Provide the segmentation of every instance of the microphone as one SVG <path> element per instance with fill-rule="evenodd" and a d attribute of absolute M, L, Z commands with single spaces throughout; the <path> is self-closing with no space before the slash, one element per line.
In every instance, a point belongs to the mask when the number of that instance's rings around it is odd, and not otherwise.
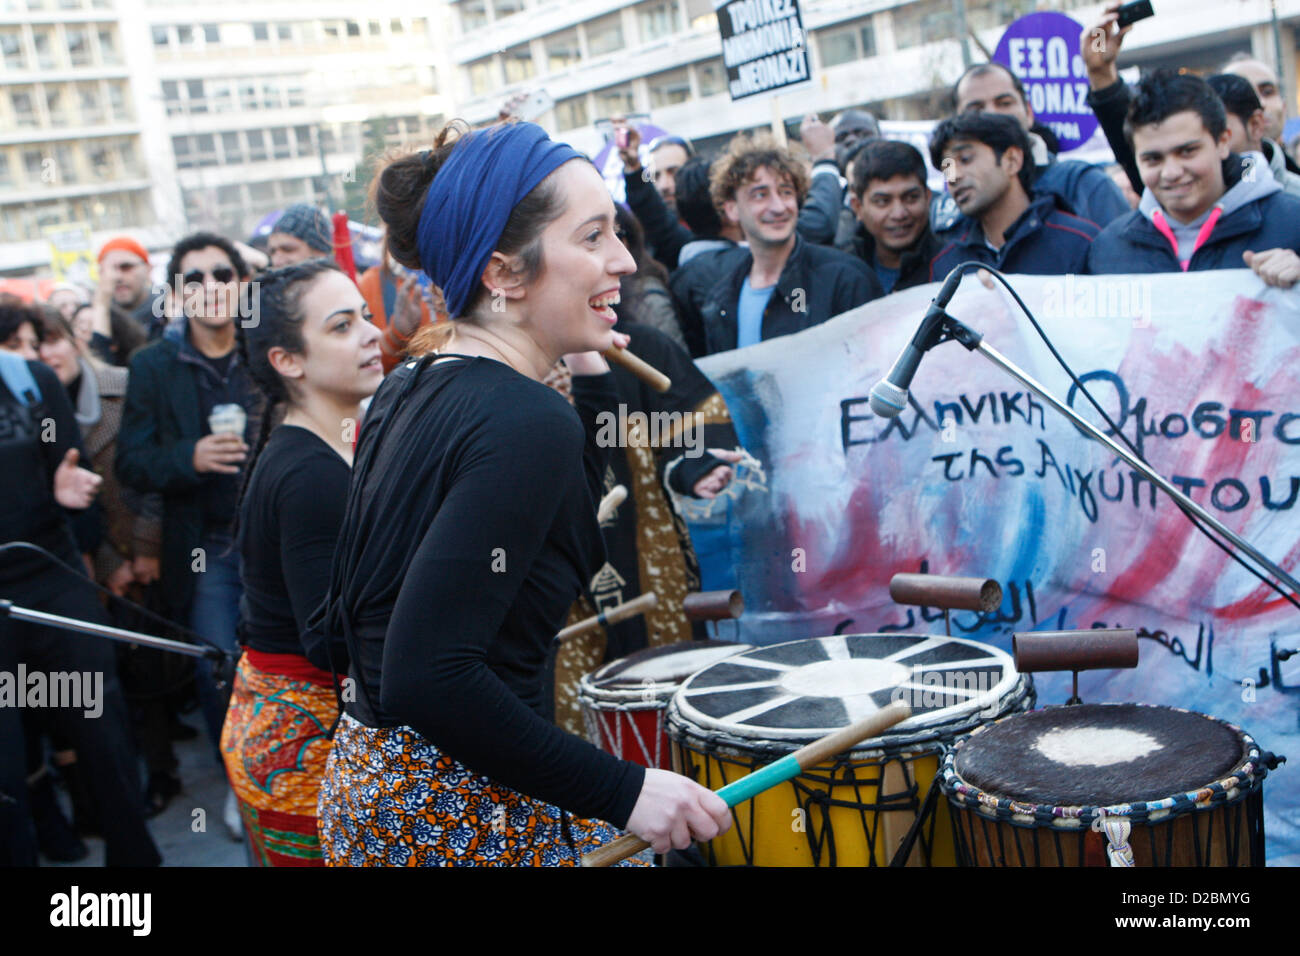
<path fill-rule="evenodd" d="M 883 419 L 896 417 L 907 407 L 909 387 L 925 352 L 939 343 L 946 315 L 945 308 L 952 299 L 964 273 L 964 267 L 969 263 L 961 263 L 948 274 L 942 287 L 933 300 L 920 326 L 885 378 L 879 381 L 870 391 L 869 402 L 872 412 Z"/>

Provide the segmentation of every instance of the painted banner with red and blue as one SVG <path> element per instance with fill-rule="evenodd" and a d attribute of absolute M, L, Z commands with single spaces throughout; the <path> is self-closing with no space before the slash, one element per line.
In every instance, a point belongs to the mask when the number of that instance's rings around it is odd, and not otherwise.
<path fill-rule="evenodd" d="M 892 295 L 801 333 L 700 361 L 730 408 L 748 459 L 728 493 L 711 503 L 687 502 L 686 510 L 701 556 L 705 587 L 739 586 L 747 604 L 740 639 L 761 644 L 836 633 L 898 631 L 943 633 L 941 614 L 893 604 L 887 586 L 894 573 L 919 571 L 995 578 L 1005 593 L 996 613 L 953 612 L 952 633 L 1009 649 L 1012 632 L 1101 627 L 1138 628 L 1141 661 L 1136 669 L 1083 673 L 1079 688 L 1084 701 L 1138 701 L 1189 708 L 1231 721 L 1253 735 L 1264 750 L 1292 756 L 1264 786 L 1269 864 L 1300 864 L 1300 727 L 1300 612 L 1206 539 L 1161 491 L 986 359 L 950 341 L 926 355 L 914 380 L 908 410 L 892 421 L 873 416 L 867 396 L 913 334 L 937 286 Z M 1248 270 L 1180 275 L 1011 277 L 1015 287 L 1077 375 L 1156 470 L 1294 576 L 1300 556 L 1300 292 L 1269 289 Z M 1077 411 L 1101 422 L 1008 295 L 967 276 L 948 310 Z M 1064 703 L 1070 692 L 1068 673 L 1038 676 L 1039 704 Z"/>

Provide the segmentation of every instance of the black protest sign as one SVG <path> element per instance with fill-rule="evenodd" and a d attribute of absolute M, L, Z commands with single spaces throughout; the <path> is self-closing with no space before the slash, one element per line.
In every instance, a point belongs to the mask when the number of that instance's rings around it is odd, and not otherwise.
<path fill-rule="evenodd" d="M 803 26 L 797 0 L 722 0 L 716 7 L 722 42 L 722 58 L 727 71 L 729 92 L 733 101 L 805 82 L 810 79 L 810 67 Z"/>

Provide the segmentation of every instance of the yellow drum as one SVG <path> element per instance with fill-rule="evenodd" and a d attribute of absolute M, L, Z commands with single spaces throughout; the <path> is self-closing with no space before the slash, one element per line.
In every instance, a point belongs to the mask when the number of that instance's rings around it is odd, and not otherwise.
<path fill-rule="evenodd" d="M 917 818 L 946 748 L 975 726 L 1033 706 L 1032 684 L 1016 672 L 1010 656 L 995 647 L 955 637 L 894 634 L 858 634 L 809 639 L 754 649 L 707 666 L 686 680 L 669 705 L 666 724 L 673 747 L 674 769 L 715 790 L 898 699 L 908 702 L 914 715 L 890 732 L 733 808 L 734 828 L 702 849 L 714 865 L 789 866 L 887 866 Z M 946 802 L 938 800 L 935 813 L 923 820 L 908 865 L 954 865 L 955 857 Z"/>

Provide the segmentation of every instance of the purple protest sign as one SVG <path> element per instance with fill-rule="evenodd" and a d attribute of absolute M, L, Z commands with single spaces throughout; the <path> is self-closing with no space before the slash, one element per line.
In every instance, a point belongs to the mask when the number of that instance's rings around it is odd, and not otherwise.
<path fill-rule="evenodd" d="M 1069 16 L 1055 12 L 1038 12 L 1021 17 L 1007 27 L 994 51 L 993 60 L 1011 70 L 1025 86 L 1036 121 L 1050 128 L 1060 141 L 1061 153 L 1077 148 L 1089 139 L 1098 127 L 1097 118 L 1086 102 L 1088 86 L 1086 69 L 1080 54 L 1081 25 Z"/>

